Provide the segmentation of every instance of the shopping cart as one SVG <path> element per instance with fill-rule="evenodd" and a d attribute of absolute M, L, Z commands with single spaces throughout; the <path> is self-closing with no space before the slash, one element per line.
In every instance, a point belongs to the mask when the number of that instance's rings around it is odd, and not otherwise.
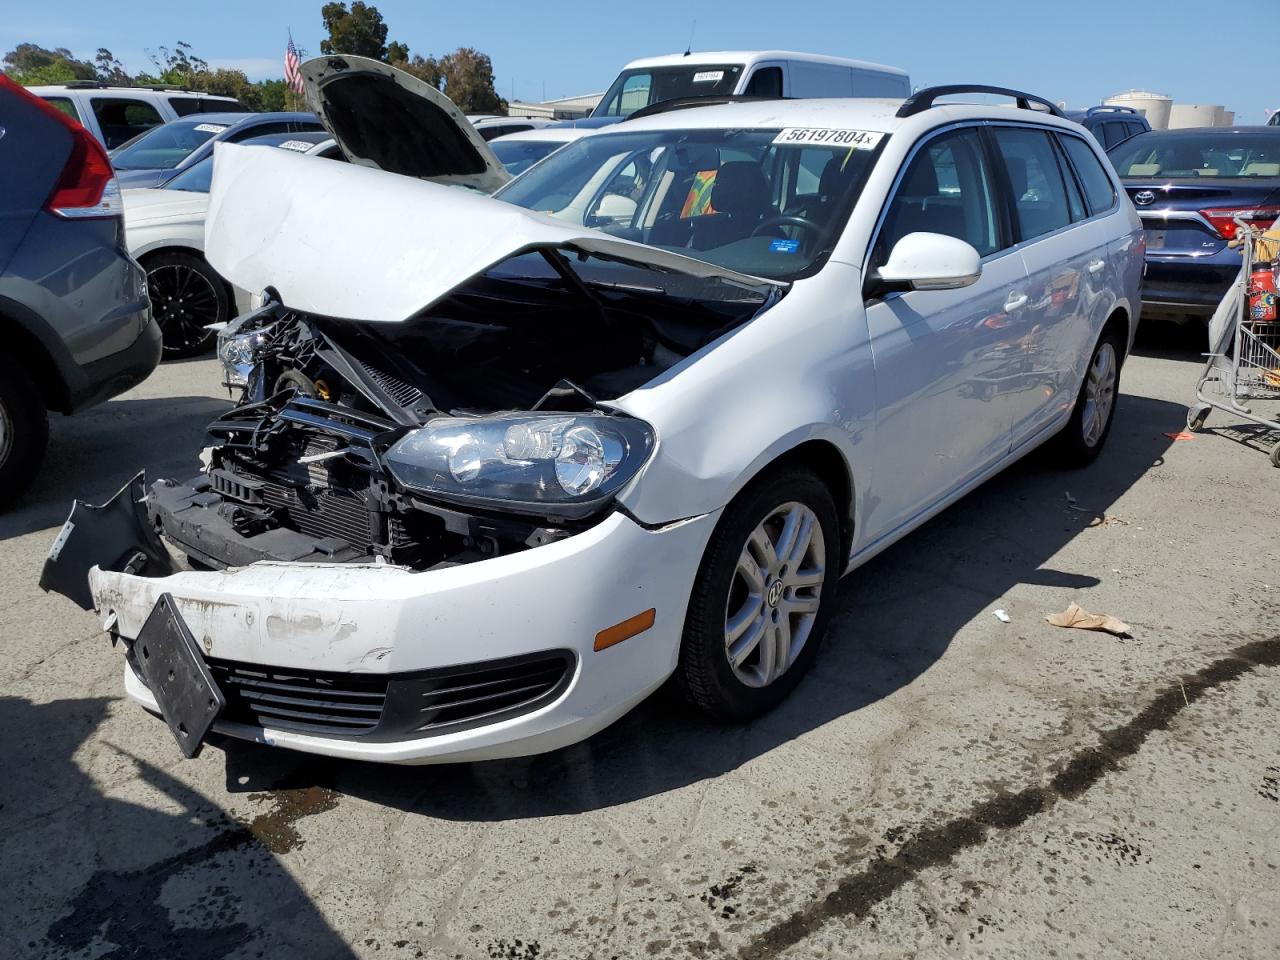
<path fill-rule="evenodd" d="M 1245 404 L 1245 400 L 1263 401 L 1280 400 L 1280 322 L 1277 318 L 1276 270 L 1280 244 L 1280 233 L 1274 228 L 1264 233 L 1245 221 L 1235 220 L 1239 230 L 1232 244 L 1242 250 L 1242 269 L 1212 316 L 1209 332 L 1210 352 L 1196 391 L 1197 402 L 1188 409 L 1187 426 L 1191 432 L 1200 431 L 1212 409 L 1218 409 L 1280 433 L 1280 420 L 1266 418 Z M 1272 464 L 1280 468 L 1280 440 L 1269 453 Z"/>

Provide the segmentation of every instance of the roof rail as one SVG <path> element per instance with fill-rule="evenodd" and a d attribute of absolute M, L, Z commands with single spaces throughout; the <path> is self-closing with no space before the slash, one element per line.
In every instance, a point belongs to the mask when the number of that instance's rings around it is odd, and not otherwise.
<path fill-rule="evenodd" d="M 1112 112 L 1139 115 L 1139 111 L 1133 107 L 1114 105 L 1099 105 L 1087 109 L 1086 113 L 1086 117 L 1102 113 L 1110 113 Z"/>
<path fill-rule="evenodd" d="M 103 82 L 95 80 L 73 80 L 59 85 L 69 89 L 101 89 L 107 87 Z"/>
<path fill-rule="evenodd" d="M 975 84 L 954 84 L 928 87 L 916 92 L 906 99 L 896 113 L 899 118 L 909 117 L 922 112 L 934 106 L 934 101 L 940 97 L 966 93 L 980 93 L 1007 96 L 1015 99 L 1017 107 L 1021 109 L 1033 109 L 1031 103 L 1041 104 L 1052 115 L 1062 117 L 1063 113 L 1057 105 L 1042 97 L 1008 88 L 996 86 Z"/>
<path fill-rule="evenodd" d="M 720 96 L 680 97 L 655 102 L 639 109 L 630 114 L 626 119 L 631 120 L 678 110 L 706 106 L 720 105 L 732 103 L 774 101 L 791 98 L 745 95 L 724 95 Z"/>

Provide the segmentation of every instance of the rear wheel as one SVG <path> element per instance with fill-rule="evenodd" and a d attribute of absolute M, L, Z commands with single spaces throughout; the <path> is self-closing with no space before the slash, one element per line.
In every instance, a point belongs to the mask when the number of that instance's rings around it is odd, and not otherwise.
<path fill-rule="evenodd" d="M 22 368 L 10 359 L 0 356 L 0 510 L 5 507 L 25 490 L 37 472 L 45 454 L 48 442 L 48 421 L 45 406 L 35 386 Z"/>
<path fill-rule="evenodd" d="M 1112 329 L 1103 333 L 1092 355 L 1069 422 L 1056 439 L 1057 453 L 1064 466 L 1077 467 L 1088 465 L 1097 458 L 1109 434 L 1114 416 L 1119 389 L 1121 346 L 1119 334 Z"/>
<path fill-rule="evenodd" d="M 195 356 L 211 349 L 218 332 L 210 326 L 230 319 L 231 301 L 226 285 L 213 269 L 200 256 L 171 250 L 147 259 L 145 266 L 153 313 L 162 331 L 164 359 L 175 359 Z"/>
<path fill-rule="evenodd" d="M 832 495 L 816 475 L 789 467 L 756 480 L 729 507 L 711 539 L 691 595 L 677 673 L 677 682 L 688 700 L 716 719 L 745 720 L 763 713 L 788 696 L 812 661 L 827 626 L 839 572 L 840 530 Z"/>

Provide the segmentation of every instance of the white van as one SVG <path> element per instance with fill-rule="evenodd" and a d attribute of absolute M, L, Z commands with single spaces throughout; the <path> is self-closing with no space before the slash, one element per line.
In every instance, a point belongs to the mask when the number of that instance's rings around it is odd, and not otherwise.
<path fill-rule="evenodd" d="M 742 95 L 749 96 L 801 98 L 835 98 L 856 97 L 904 99 L 911 94 L 910 76 L 901 69 L 868 62 L 806 53 L 769 51 L 704 52 L 666 55 L 628 62 L 590 116 L 623 118 L 652 103 L 686 97 Z"/>
<path fill-rule="evenodd" d="M 69 83 L 28 87 L 30 91 L 77 120 L 109 150 L 113 149 L 152 127 L 181 117 L 199 113 L 247 112 L 247 108 L 231 97 L 161 86 L 147 87 L 113 87 L 93 81 L 78 81 Z"/>

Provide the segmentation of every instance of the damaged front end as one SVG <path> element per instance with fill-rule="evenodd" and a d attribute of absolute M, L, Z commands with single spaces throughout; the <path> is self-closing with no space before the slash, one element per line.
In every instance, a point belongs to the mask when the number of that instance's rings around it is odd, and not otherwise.
<path fill-rule="evenodd" d="M 657 443 L 651 427 L 618 411 L 611 403 L 753 317 L 772 300 L 770 292 L 552 248 L 526 251 L 486 271 L 405 323 L 387 324 L 342 320 L 300 312 L 274 301 L 228 326 L 218 345 L 229 383 L 241 383 L 239 403 L 209 426 L 211 442 L 194 479 L 159 479 L 143 497 L 141 484 L 106 515 L 138 516 L 96 536 L 98 547 L 85 553 L 73 533 L 46 573 L 47 585 L 88 606 L 85 578 L 90 565 L 160 577 L 173 570 L 154 533 L 195 569 L 241 567 L 261 561 L 389 564 L 419 572 L 515 552 L 564 538 L 599 521 L 618 493 L 643 467 Z"/>

